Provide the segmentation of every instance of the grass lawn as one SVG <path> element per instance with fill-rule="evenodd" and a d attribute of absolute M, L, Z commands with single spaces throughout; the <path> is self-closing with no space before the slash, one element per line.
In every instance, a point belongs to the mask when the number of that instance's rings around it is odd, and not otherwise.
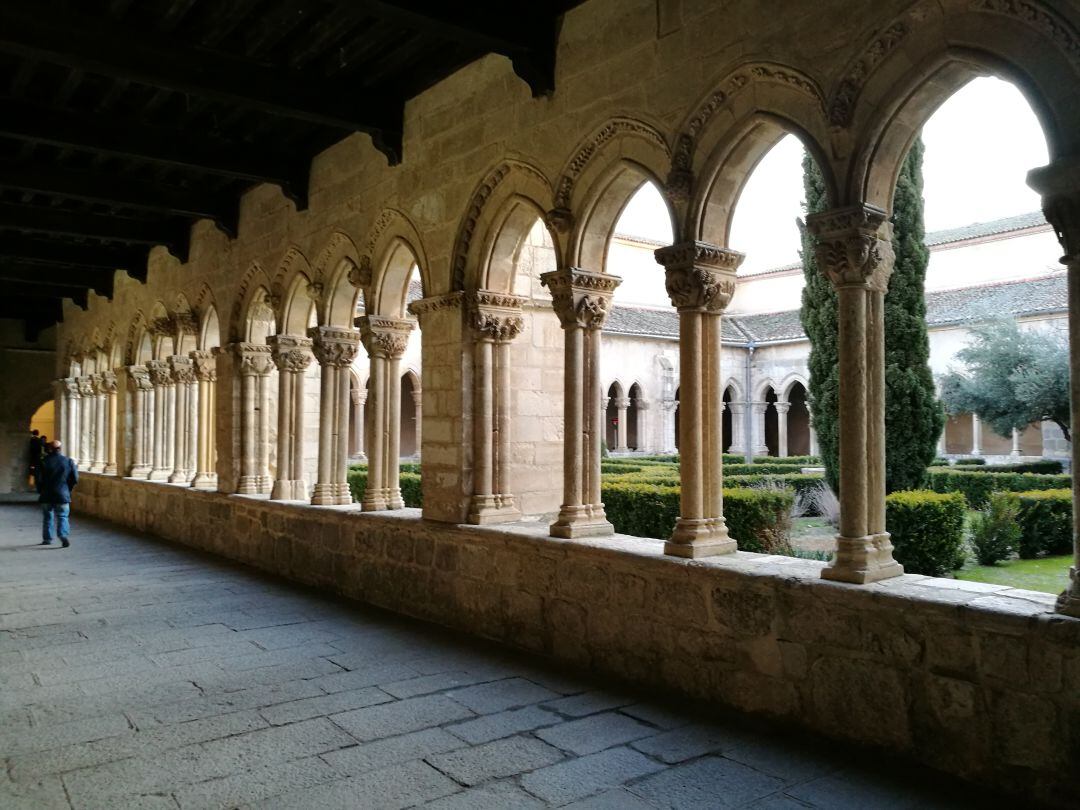
<path fill-rule="evenodd" d="M 1002 562 L 994 566 L 973 566 L 963 568 L 955 573 L 958 579 L 1010 586 L 1030 590 L 1052 593 L 1061 593 L 1068 583 L 1068 570 L 1073 558 L 1067 555 L 1025 560 L 1016 559 Z"/>

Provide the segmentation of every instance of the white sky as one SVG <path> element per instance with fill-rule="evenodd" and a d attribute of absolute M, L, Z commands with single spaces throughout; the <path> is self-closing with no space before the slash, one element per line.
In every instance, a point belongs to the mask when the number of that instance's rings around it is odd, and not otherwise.
<path fill-rule="evenodd" d="M 925 145 L 924 172 L 925 223 L 928 232 L 1030 212 L 1039 209 L 1039 197 L 1025 184 L 1027 170 L 1048 163 L 1045 141 L 1036 117 L 1021 93 L 1011 84 L 995 78 L 977 78 L 948 99 L 928 121 L 922 133 Z M 763 158 L 750 177 L 736 207 L 732 226 L 731 247 L 748 254 L 742 269 L 766 269 L 798 261 L 799 236 L 795 221 L 804 215 L 801 165 L 803 146 L 794 136 L 785 137 Z M 668 242 L 673 236 L 658 190 L 647 183 L 629 203 L 615 229 L 620 232 Z"/>

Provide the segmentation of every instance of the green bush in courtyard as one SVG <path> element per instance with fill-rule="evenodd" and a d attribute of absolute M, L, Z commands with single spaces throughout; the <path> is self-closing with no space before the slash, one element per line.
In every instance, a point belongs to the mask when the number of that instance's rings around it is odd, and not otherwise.
<path fill-rule="evenodd" d="M 989 502 L 990 493 L 998 491 L 1014 491 L 1057 489 L 1071 486 L 1071 475 L 1049 475 L 1029 473 L 997 472 L 977 470 L 957 470 L 953 468 L 932 468 L 927 472 L 929 488 L 938 493 L 959 492 L 963 494 L 972 508 L 981 509 Z"/>
<path fill-rule="evenodd" d="M 409 507 L 422 508 L 421 475 L 417 472 L 406 472 L 405 467 L 415 467 L 418 471 L 419 465 L 409 464 L 401 464 L 402 470 L 400 474 L 400 486 L 405 506 Z M 354 502 L 362 502 L 367 478 L 367 467 L 363 465 L 355 465 L 350 467 L 347 473 L 347 482 Z"/>
<path fill-rule="evenodd" d="M 1054 555 L 1071 553 L 1072 549 L 1072 507 L 1071 490 L 1065 489 L 1010 493 L 1018 508 L 1018 519 L 1021 535 L 1018 551 L 1021 558 L 1034 558 L 1042 554 Z"/>
<path fill-rule="evenodd" d="M 966 502 L 960 493 L 938 493 L 925 490 L 892 492 L 886 499 L 886 527 L 892 538 L 895 559 L 903 565 L 906 572 L 938 576 L 960 567 L 963 562 L 963 530 Z"/>
<path fill-rule="evenodd" d="M 724 512 L 729 532 L 741 550 L 767 552 L 786 544 L 793 496 L 788 490 L 724 489 Z M 606 513 L 618 533 L 664 539 L 670 536 L 679 513 L 679 487 L 625 482 L 606 482 L 600 487 Z"/>
<path fill-rule="evenodd" d="M 993 565 L 1008 558 L 1019 548 L 1021 537 L 1021 530 L 1019 522 L 1019 505 L 1016 498 L 1011 493 L 991 493 L 987 508 L 973 515 L 970 522 L 970 530 L 971 544 L 979 565 Z"/>
<path fill-rule="evenodd" d="M 977 457 L 965 457 L 956 459 L 956 464 L 965 466 L 976 465 L 985 465 L 987 461 L 983 458 Z"/>
<path fill-rule="evenodd" d="M 1060 461 L 1049 459 L 1043 459 L 1035 461 L 1010 464 L 978 465 L 958 463 L 950 468 L 955 471 L 996 472 L 1007 472 L 1045 474 L 1062 474 L 1063 466 Z"/>

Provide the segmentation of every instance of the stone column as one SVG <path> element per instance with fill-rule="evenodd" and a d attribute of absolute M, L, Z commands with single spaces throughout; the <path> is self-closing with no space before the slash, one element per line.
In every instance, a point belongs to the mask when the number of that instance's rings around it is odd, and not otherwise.
<path fill-rule="evenodd" d="M 414 409 L 414 441 L 416 449 L 416 456 L 420 458 L 422 447 L 422 408 L 423 394 L 422 389 L 414 389 L 411 393 Z"/>
<path fill-rule="evenodd" d="M 790 409 L 790 403 L 778 401 L 774 403 L 777 413 L 778 441 L 778 457 L 786 457 L 789 455 L 788 448 L 788 413 Z"/>
<path fill-rule="evenodd" d="M 77 462 L 78 408 L 79 390 L 77 378 L 64 378 L 59 381 L 63 396 L 63 408 L 60 439 L 65 452 Z"/>
<path fill-rule="evenodd" d="M 727 407 L 731 414 L 731 443 L 728 451 L 730 454 L 745 455 L 746 450 L 745 441 L 746 432 L 745 428 L 746 408 L 746 403 L 738 402 L 728 402 Z"/>
<path fill-rule="evenodd" d="M 88 471 L 94 473 L 103 473 L 105 466 L 105 434 L 106 428 L 105 395 L 102 385 L 102 377 L 100 373 L 90 375 L 93 405 L 91 415 L 90 465 Z"/>
<path fill-rule="evenodd" d="M 679 314 L 680 374 L 680 512 L 672 537 L 665 543 L 665 554 L 694 558 L 735 552 L 736 541 L 729 537 L 723 513 L 722 486 L 723 420 L 723 392 L 721 378 L 721 317 L 735 290 L 736 272 L 744 257 L 736 252 L 701 242 L 686 242 L 655 251 L 656 260 L 665 267 L 666 289 Z"/>
<path fill-rule="evenodd" d="M 1021 432 L 1016 428 L 1012 428 L 1012 440 L 1011 457 L 1018 458 L 1021 454 Z"/>
<path fill-rule="evenodd" d="M 93 468 L 93 445 L 96 422 L 95 406 L 96 402 L 96 392 L 93 377 L 88 375 L 78 378 L 80 400 L 79 435 L 78 441 L 79 449 L 79 466 L 89 471 Z"/>
<path fill-rule="evenodd" d="M 174 433 L 173 470 L 169 478 L 170 483 L 190 483 L 194 476 L 193 464 L 190 457 L 194 439 L 192 428 L 196 405 L 194 393 L 196 378 L 192 359 L 188 356 L 170 356 L 169 363 L 174 384 L 175 398 L 173 427 Z"/>
<path fill-rule="evenodd" d="M 566 268 L 542 274 L 540 282 L 551 290 L 554 308 L 564 331 L 564 500 L 557 519 L 550 527 L 551 536 L 568 538 L 611 534 L 615 530 L 606 517 L 600 497 L 600 462 L 604 423 L 598 404 L 602 398 L 599 376 L 599 357 L 602 326 L 608 314 L 614 289 L 622 282 L 618 277 L 571 268 Z"/>
<path fill-rule="evenodd" d="M 640 451 L 652 452 L 651 444 L 648 435 L 648 421 L 647 414 L 649 407 L 649 402 L 642 398 L 635 398 L 636 420 L 637 450 Z"/>
<path fill-rule="evenodd" d="M 884 462 L 884 339 L 883 300 L 894 258 L 891 241 L 891 228 L 885 212 L 868 204 L 808 216 L 807 226 L 818 242 L 815 249 L 819 267 L 824 271 L 838 292 L 839 406 L 840 528 L 834 560 L 821 572 L 824 578 L 862 584 L 900 575 L 904 569 L 892 559 L 892 546 L 884 526 Z"/>
<path fill-rule="evenodd" d="M 400 463 L 399 455 L 400 441 L 400 360 L 407 347 L 409 335 L 415 325 L 412 320 L 377 316 L 364 316 L 359 320 L 361 339 L 370 359 L 370 381 L 368 393 L 368 407 L 371 411 L 371 430 L 368 448 L 368 476 L 362 505 L 363 511 L 370 511 L 403 508 L 399 479 Z"/>
<path fill-rule="evenodd" d="M 818 441 L 816 432 L 811 421 L 809 428 L 809 449 L 811 455 L 818 455 L 819 449 Z"/>
<path fill-rule="evenodd" d="M 675 440 L 675 423 L 674 416 L 677 403 L 674 399 L 666 399 L 661 401 L 661 412 L 662 434 L 661 444 L 662 452 L 667 453 L 673 453 L 676 451 Z"/>
<path fill-rule="evenodd" d="M 307 482 L 304 476 L 304 426 L 305 396 L 304 389 L 305 373 L 313 359 L 311 339 L 287 335 L 277 335 L 269 339 L 273 360 L 278 370 L 278 392 L 277 473 L 271 493 L 271 498 L 277 500 L 306 500 L 309 496 Z"/>
<path fill-rule="evenodd" d="M 101 373 L 99 385 L 103 393 L 105 418 L 103 435 L 104 455 L 104 465 L 101 472 L 108 475 L 118 475 L 117 459 L 119 422 L 117 408 L 117 401 L 118 381 L 115 373 L 110 371 Z"/>
<path fill-rule="evenodd" d="M 946 441 L 945 432 L 943 428 L 941 435 L 939 437 L 936 448 L 936 452 L 938 456 L 945 456 L 947 451 L 946 446 Z"/>
<path fill-rule="evenodd" d="M 259 494 L 264 492 L 264 480 L 269 478 L 268 463 L 268 408 L 266 380 L 273 368 L 269 345 L 245 343 L 235 343 L 230 346 L 235 354 L 241 382 L 240 401 L 240 475 L 237 492 L 241 494 Z"/>
<path fill-rule="evenodd" d="M 367 390 L 358 387 L 350 390 L 350 394 L 353 410 L 353 421 L 352 450 L 351 454 L 353 458 L 365 459 L 365 407 L 367 396 Z"/>
<path fill-rule="evenodd" d="M 196 489 L 215 490 L 218 484 L 215 463 L 216 399 L 217 361 L 212 351 L 201 351 L 197 350 L 190 353 L 198 388 L 198 408 L 195 446 L 196 450 L 195 473 L 191 486 Z"/>
<path fill-rule="evenodd" d="M 769 403 L 764 401 L 750 402 L 752 417 L 753 456 L 767 456 L 769 452 L 766 440 L 766 435 L 765 422 L 767 410 Z"/>
<path fill-rule="evenodd" d="M 348 420 L 350 404 L 349 392 L 350 386 L 349 369 L 359 349 L 360 333 L 355 330 L 324 326 L 310 328 L 308 334 L 312 341 L 312 350 L 320 365 L 320 420 L 318 462 L 318 477 L 311 500 L 312 505 L 352 504 L 347 481 L 348 457 Z M 295 452 L 294 456 L 302 457 L 302 452 Z M 400 502 L 400 489 L 396 501 Z"/>
<path fill-rule="evenodd" d="M 132 444 L 131 465 L 126 473 L 133 478 L 147 478 L 151 470 L 151 461 L 148 452 L 150 437 L 154 429 L 150 412 L 153 386 L 146 365 L 134 365 L 126 367 L 130 384 L 132 419 Z"/>
<path fill-rule="evenodd" d="M 520 517 L 509 483 L 511 406 L 509 346 L 525 327 L 521 309 L 523 298 L 479 290 L 468 299 L 468 315 L 473 335 L 473 488 L 468 517 L 469 524 L 484 524 L 511 521 Z"/>
<path fill-rule="evenodd" d="M 971 455 L 976 456 L 981 456 L 983 452 L 982 447 L 982 428 L 981 421 L 977 414 L 971 413 L 972 427 L 972 442 Z"/>
<path fill-rule="evenodd" d="M 614 403 L 617 410 L 616 441 L 616 447 L 612 449 L 617 452 L 628 452 L 629 449 L 627 441 L 627 413 L 630 403 L 629 398 L 625 397 L 615 399 Z"/>
<path fill-rule="evenodd" d="M 168 430 L 167 411 L 168 400 L 167 392 L 172 386 L 171 371 L 165 361 L 151 360 L 146 363 L 152 388 L 152 433 L 150 443 L 150 459 L 151 469 L 148 476 L 150 480 L 160 481 L 167 480 L 172 471 L 167 466 L 166 444 L 169 438 Z"/>
<path fill-rule="evenodd" d="M 1080 444 L 1076 437 L 1080 411 L 1080 162 L 1063 162 L 1030 172 L 1028 182 L 1041 193 L 1044 213 L 1054 229 L 1064 252 L 1061 262 L 1067 267 L 1068 293 L 1071 425 L 1070 423 L 1073 515 L 1074 564 L 1070 569 L 1070 583 L 1057 600 L 1057 612 L 1080 618 Z"/>

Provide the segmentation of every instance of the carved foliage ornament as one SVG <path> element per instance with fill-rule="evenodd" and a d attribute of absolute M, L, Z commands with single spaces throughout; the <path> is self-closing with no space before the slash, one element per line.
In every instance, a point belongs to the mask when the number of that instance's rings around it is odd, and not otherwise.
<path fill-rule="evenodd" d="M 266 345 L 240 342 L 232 344 L 232 349 L 236 356 L 239 376 L 267 376 L 273 368 L 270 352 L 270 347 Z"/>
<path fill-rule="evenodd" d="M 1051 224 L 1064 251 L 1062 262 L 1068 264 L 1080 261 L 1080 194 L 1043 197 L 1043 208 L 1046 219 Z"/>
<path fill-rule="evenodd" d="M 688 242 L 656 250 L 654 254 L 657 262 L 666 268 L 665 285 L 674 306 L 680 310 L 696 310 L 718 313 L 725 310 L 734 294 L 736 282 L 736 271 L 744 258 L 743 254 L 701 242 Z"/>
<path fill-rule="evenodd" d="M 851 123 L 854 113 L 855 103 L 869 75 L 900 43 L 909 33 L 909 26 L 904 21 L 896 21 L 873 39 L 868 46 L 848 68 L 837 88 L 829 104 L 828 117 L 831 124 L 838 127 L 846 127 Z"/>
<path fill-rule="evenodd" d="M 891 225 L 887 222 L 885 212 L 873 206 L 865 205 L 808 216 L 807 227 L 817 239 L 815 254 L 819 267 L 835 286 L 862 285 L 883 291 L 887 286 L 894 259 L 891 237 Z"/>
<path fill-rule="evenodd" d="M 605 144 L 620 135 L 626 134 L 635 135 L 658 145 L 666 155 L 670 153 L 667 143 L 662 135 L 653 127 L 643 122 L 628 118 L 617 118 L 608 122 L 595 132 L 578 150 L 571 159 L 560 178 L 555 194 L 555 208 L 569 210 L 574 185 L 595 153 Z"/>
<path fill-rule="evenodd" d="M 92 397 L 96 393 L 93 380 L 90 376 L 76 377 L 78 392 L 81 397 Z"/>
<path fill-rule="evenodd" d="M 109 372 L 104 372 L 100 375 L 99 386 L 102 393 L 109 394 L 117 393 L 118 383 L 115 373 Z"/>
<path fill-rule="evenodd" d="M 1032 2 L 1025 0 L 971 0 L 971 7 L 976 10 L 1005 15 L 1021 21 L 1045 34 L 1073 63 L 1080 63 L 1080 37 L 1075 29 L 1061 16 L 1042 3 Z"/>
<path fill-rule="evenodd" d="M 309 366 L 313 359 L 312 350 L 312 340 L 289 335 L 276 335 L 269 339 L 273 360 L 279 371 L 285 371 L 297 373 L 302 372 Z"/>
<path fill-rule="evenodd" d="M 196 376 L 199 381 L 210 382 L 216 381 L 216 359 L 212 351 L 193 351 L 191 355 Z"/>
<path fill-rule="evenodd" d="M 173 356 L 169 361 L 174 382 L 178 384 L 192 384 L 196 382 L 196 377 L 192 361 L 189 357 Z"/>
<path fill-rule="evenodd" d="M 409 335 L 414 327 L 411 320 L 373 316 L 366 316 L 361 319 L 361 338 L 369 356 L 387 359 L 400 359 L 407 347 Z"/>
<path fill-rule="evenodd" d="M 350 366 L 356 357 L 359 347 L 361 334 L 354 330 L 322 326 L 309 328 L 308 333 L 313 342 L 312 350 L 320 365 L 341 368 Z"/>
<path fill-rule="evenodd" d="M 472 294 L 469 301 L 468 316 L 472 327 L 482 338 L 501 342 L 512 341 L 524 330 L 524 320 L 521 314 L 521 308 L 526 299 L 516 296 L 481 290 Z"/>
<path fill-rule="evenodd" d="M 171 374 L 171 370 L 166 362 L 157 360 L 147 361 L 147 369 L 152 383 L 154 387 L 164 387 L 171 386 L 173 382 Z"/>
<path fill-rule="evenodd" d="M 540 282 L 551 290 L 553 306 L 564 328 L 580 327 L 588 329 L 600 329 L 607 317 L 613 292 L 622 281 L 618 277 L 584 271 L 576 268 L 568 268 L 542 274 Z"/>

